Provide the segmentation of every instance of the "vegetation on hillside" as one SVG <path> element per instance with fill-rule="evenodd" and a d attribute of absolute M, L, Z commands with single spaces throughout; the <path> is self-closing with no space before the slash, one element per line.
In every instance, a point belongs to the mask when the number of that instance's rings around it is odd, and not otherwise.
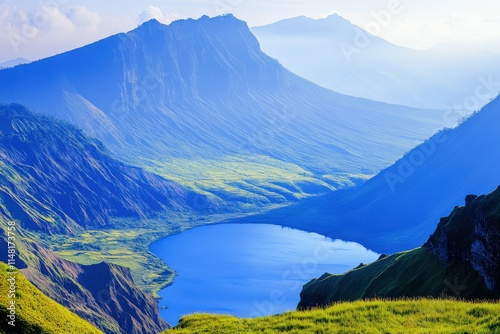
<path fill-rule="evenodd" d="M 318 279 L 314 279 L 305 285 L 301 294 L 300 308 L 323 306 L 337 301 L 379 297 L 399 298 L 404 297 L 439 297 L 444 295 L 470 299 L 496 299 L 500 297 L 500 187 L 497 190 L 485 196 L 467 195 L 465 206 L 455 208 L 449 216 L 442 218 L 436 230 L 423 247 L 382 258 L 366 266 L 361 266 L 341 275 L 325 274 Z"/>
<path fill-rule="evenodd" d="M 424 248 L 419 248 L 414 250 L 396 254 L 386 257 L 366 266 L 362 266 L 341 275 L 325 274 L 319 278 L 313 280 L 305 285 L 301 293 L 301 300 L 298 308 L 305 308 L 328 305 L 338 300 L 349 301 L 367 298 L 436 297 L 449 297 L 473 299 L 478 298 L 498 298 L 500 294 L 487 289 L 481 276 L 469 267 L 456 261 L 446 266 L 442 265 L 438 257 Z"/>
<path fill-rule="evenodd" d="M 143 219 L 167 213 L 206 212 L 211 208 L 211 203 L 205 196 L 190 191 L 175 183 L 136 167 L 128 166 L 110 157 L 108 152 L 99 141 L 88 137 L 74 126 L 32 112 L 19 105 L 0 105 L 0 171 L 6 176 L 0 175 L 0 207 L 0 214 L 11 220 L 19 220 L 23 228 L 50 234 L 74 234 L 86 229 L 100 229 L 108 227 L 111 219 L 116 217 Z M 205 206 L 198 205 L 198 201 L 204 202 Z"/>
<path fill-rule="evenodd" d="M 287 333 L 294 334 L 367 333 L 489 333 L 500 334 L 500 303 L 477 303 L 447 300 L 414 299 L 416 300 L 392 300 L 384 301 L 380 300 L 360 301 L 349 303 L 340 303 L 324 309 L 315 309 L 307 311 L 295 311 L 274 316 L 251 319 L 240 319 L 232 316 L 218 315 L 196 314 L 182 318 L 178 326 L 164 333 L 169 334 L 180 334 L 215 333 L 220 334 Z"/>
<path fill-rule="evenodd" d="M 7 264 L 0 262 L 0 333 L 39 334 L 59 333 L 70 334 L 82 334 L 103 333 L 90 323 L 82 319 L 61 305 L 46 296 L 35 287 L 18 271 L 11 273 Z M 9 308 L 11 300 L 15 300 L 15 327 L 9 325 L 7 316 L 10 312 Z M 9 298 L 10 284 L 7 280 L 13 276 L 15 277 L 15 298 Z"/>

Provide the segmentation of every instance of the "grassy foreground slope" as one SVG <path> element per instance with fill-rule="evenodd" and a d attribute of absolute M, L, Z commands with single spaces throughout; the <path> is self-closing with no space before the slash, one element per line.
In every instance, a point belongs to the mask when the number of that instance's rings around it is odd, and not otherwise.
<path fill-rule="evenodd" d="M 10 283 L 6 280 L 14 275 L 8 271 L 8 266 L 4 263 L 0 261 L 0 333 L 20 333 L 24 334 L 47 333 L 71 333 L 80 334 L 103 333 L 101 331 L 88 322 L 82 319 L 61 305 L 47 297 L 34 286 L 18 271 L 15 272 L 16 282 L 16 316 L 15 327 L 10 326 L 7 322 L 7 317 L 10 300 L 8 296 Z"/>
<path fill-rule="evenodd" d="M 446 300 L 422 300 L 409 300 L 387 301 L 376 300 L 347 303 L 340 303 L 324 309 L 316 309 L 309 311 L 295 311 L 275 316 L 252 319 L 241 319 L 231 316 L 196 314 L 183 318 L 177 327 L 166 332 L 168 334 L 177 334 L 216 333 L 220 334 L 249 333 L 295 333 L 299 334 L 356 333 L 500 333 L 500 303 L 476 303 Z"/>

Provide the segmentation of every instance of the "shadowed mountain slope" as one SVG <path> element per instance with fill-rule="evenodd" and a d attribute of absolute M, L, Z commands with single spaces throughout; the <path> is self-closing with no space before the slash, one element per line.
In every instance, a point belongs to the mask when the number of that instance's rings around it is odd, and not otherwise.
<path fill-rule="evenodd" d="M 2 105 L 0 109 L 0 215 L 10 220 L 15 219 L 20 221 L 22 227 L 49 233 L 73 233 L 86 228 L 102 228 L 107 226 L 111 218 L 144 218 L 171 212 L 196 212 L 198 208 L 198 201 L 208 204 L 202 210 L 208 210 L 211 203 L 203 196 L 190 191 L 175 183 L 137 168 L 128 166 L 111 158 L 101 143 L 86 136 L 72 125 L 43 116 L 34 114 L 19 105 Z"/>
<path fill-rule="evenodd" d="M 411 151 L 393 165 L 380 173 L 359 187 L 340 191 L 318 198 L 311 199 L 300 204 L 258 216 L 250 217 L 244 221 L 268 223 L 275 222 L 292 227 L 316 232 L 335 238 L 358 242 L 371 249 L 381 253 L 391 253 L 417 247 L 422 244 L 435 229 L 435 223 L 462 202 L 463 198 L 469 193 L 488 193 L 500 184 L 500 150 L 498 146 L 500 135 L 498 128 L 500 121 L 500 98 L 498 98 L 455 129 L 442 131 Z"/>
<path fill-rule="evenodd" d="M 16 232 L 16 250 L 15 265 L 32 284 L 45 295 L 94 325 L 106 333 L 141 334 L 155 334 L 169 326 L 160 318 L 158 302 L 154 297 L 141 291 L 135 284 L 129 269 L 116 265 L 102 262 L 94 265 L 82 265 L 65 260 L 49 250 L 41 246 L 27 233 L 18 228 Z M 0 229 L 0 245 L 3 249 L 7 249 L 7 231 Z M 7 251 L 0 255 L 0 261 L 9 262 Z M 7 222 L 0 216 L 2 223 Z M 26 309 L 34 305 L 25 305 Z M 46 300 L 46 296 L 39 299 Z M 26 291 L 19 290 L 20 294 Z"/>
<path fill-rule="evenodd" d="M 42 333 L 71 333 L 78 334 L 83 333 L 94 334 L 103 333 L 88 322 L 82 319 L 61 305 L 47 297 L 35 287 L 25 278 L 23 274 L 16 270 L 11 271 L 8 265 L 4 263 L 0 263 L 0 313 L 2 317 L 0 324 L 0 332 L 13 334 Z M 11 286 L 15 286 L 17 293 L 13 292 L 16 297 L 11 299 Z M 9 317 L 11 310 L 15 310 L 15 317 Z M 11 300 L 15 301 L 14 307 L 11 306 Z M 15 277 L 15 284 L 10 284 L 14 282 L 11 277 Z M 10 326 L 11 319 L 15 319 Z"/>

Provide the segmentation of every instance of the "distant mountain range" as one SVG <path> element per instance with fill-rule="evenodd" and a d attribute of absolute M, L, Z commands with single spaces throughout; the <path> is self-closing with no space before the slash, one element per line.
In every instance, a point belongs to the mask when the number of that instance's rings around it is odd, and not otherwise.
<path fill-rule="evenodd" d="M 260 222 L 264 223 L 275 222 L 292 227 L 315 232 L 335 238 L 356 241 L 375 251 L 391 253 L 417 247 L 425 241 L 435 228 L 436 222 L 461 203 L 463 198 L 470 193 L 488 193 L 500 184 L 500 152 L 498 148 L 500 133 L 497 126 L 500 122 L 500 98 L 499 97 L 455 129 L 442 131 L 411 151 L 391 166 L 359 187 L 338 191 L 319 198 L 310 199 L 300 204 L 273 211 L 263 215 L 250 217 L 242 221 Z"/>
<path fill-rule="evenodd" d="M 21 64 L 25 64 L 30 62 L 30 60 L 23 58 L 17 58 L 15 59 L 0 63 L 0 69 L 13 67 Z"/>
<path fill-rule="evenodd" d="M 240 203 L 243 210 L 294 200 L 356 183 L 392 163 L 405 152 L 445 126 L 453 125 L 456 121 L 440 111 L 414 109 L 345 96 L 320 87 L 291 73 L 261 51 L 258 43 L 245 23 L 229 15 L 213 18 L 203 17 L 198 20 L 180 20 L 166 26 L 153 20 L 128 33 L 115 35 L 85 47 L 36 62 L 0 71 L 0 100 L 25 104 L 36 111 L 63 119 L 79 126 L 88 134 L 101 140 L 110 150 L 114 157 L 131 164 L 146 167 L 182 184 L 232 203 Z M 224 171 L 224 181 L 218 176 Z"/>
<path fill-rule="evenodd" d="M 500 59 L 497 54 L 481 51 L 477 52 L 469 51 L 462 52 L 433 50 L 419 51 L 409 49 L 392 44 L 381 38 L 373 35 L 336 14 L 323 19 L 313 19 L 302 16 L 251 29 L 259 41 L 264 52 L 277 60 L 287 68 L 297 74 L 322 86 L 344 94 L 392 103 L 418 107 L 452 109 L 462 112 L 478 110 L 500 91 Z M 385 29 L 381 23 L 374 20 L 369 26 L 373 29 Z"/>
<path fill-rule="evenodd" d="M 465 298 L 469 300 L 480 299 L 498 299 L 500 295 L 500 187 L 497 190 L 486 196 L 467 195 L 465 206 L 455 208 L 448 217 L 442 218 L 435 232 L 421 248 L 388 256 L 383 256 L 377 261 L 368 265 L 362 265 L 342 275 L 326 274 L 306 284 L 301 292 L 300 309 L 326 306 L 338 301 L 345 301 L 369 298 L 440 297 Z"/>

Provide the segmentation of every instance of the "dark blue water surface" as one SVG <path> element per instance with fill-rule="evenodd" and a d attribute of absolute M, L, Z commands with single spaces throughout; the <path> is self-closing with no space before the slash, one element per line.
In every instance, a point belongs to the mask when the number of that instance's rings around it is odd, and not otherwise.
<path fill-rule="evenodd" d="M 295 309 L 299 301 L 299 296 L 302 285 L 326 272 L 335 273 L 342 273 L 360 264 L 374 261 L 379 255 L 356 243 L 333 240 L 318 234 L 272 225 L 250 224 L 221 224 L 201 227 L 159 240 L 151 245 L 150 250 L 176 271 L 178 275 L 173 284 L 160 292 L 161 317 L 174 326 L 183 315 L 202 312 L 229 314 L 241 317 L 251 317 L 275 314 Z"/>

